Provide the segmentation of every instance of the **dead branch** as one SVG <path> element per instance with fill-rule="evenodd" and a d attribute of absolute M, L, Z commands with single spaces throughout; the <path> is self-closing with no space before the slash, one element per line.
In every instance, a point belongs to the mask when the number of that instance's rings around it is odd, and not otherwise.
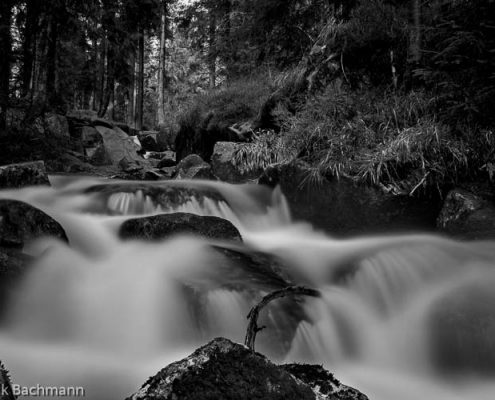
<path fill-rule="evenodd" d="M 318 290 L 313 289 L 302 286 L 291 286 L 286 288 L 272 292 L 262 298 L 262 300 L 251 309 L 247 317 L 249 320 L 244 344 L 251 350 L 254 351 L 255 340 L 257 333 L 265 328 L 265 326 L 259 327 L 257 323 L 259 315 L 262 309 L 275 299 L 290 296 L 302 295 L 316 297 L 322 296 Z"/>

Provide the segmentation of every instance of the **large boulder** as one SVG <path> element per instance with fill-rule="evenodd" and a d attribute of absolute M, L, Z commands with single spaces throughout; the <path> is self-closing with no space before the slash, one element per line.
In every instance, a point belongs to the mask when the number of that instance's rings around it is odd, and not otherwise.
<path fill-rule="evenodd" d="M 400 196 L 385 192 L 381 188 L 356 182 L 348 178 L 314 180 L 313 172 L 307 163 L 300 160 L 296 160 L 291 162 L 276 164 L 267 167 L 259 179 L 258 183 L 274 187 L 278 185 L 288 200 L 291 211 L 295 219 L 309 221 L 317 227 L 337 236 L 347 236 L 359 234 L 380 233 L 395 231 L 434 231 L 436 218 L 440 209 L 441 205 L 433 200 L 424 200 L 406 196 Z"/>
<path fill-rule="evenodd" d="M 343 385 L 320 367 L 308 366 L 277 366 L 262 355 L 251 351 L 246 347 L 223 338 L 217 338 L 197 350 L 187 358 L 171 364 L 160 371 L 143 385 L 140 390 L 131 396 L 127 400 L 252 400 L 322 400 L 326 399 L 343 400 L 367 400 L 366 396 L 354 389 Z"/>
<path fill-rule="evenodd" d="M 201 157 L 195 154 L 191 154 L 182 160 L 177 166 L 177 172 L 176 179 L 215 179 L 210 164 L 206 163 Z"/>
<path fill-rule="evenodd" d="M 461 189 L 454 189 L 448 193 L 441 211 L 437 220 L 437 227 L 442 231 L 448 234 L 461 238 L 472 239 L 495 238 L 495 203 L 482 197 L 468 191 Z"/>
<path fill-rule="evenodd" d="M 67 237 L 64 230 L 61 225 L 52 218 L 40 210 L 21 201 L 2 199 L 0 202 L 0 247 L 22 248 L 25 243 L 42 236 L 51 236 L 67 241 Z"/>
<path fill-rule="evenodd" d="M 234 161 L 236 153 L 246 144 L 242 143 L 228 142 L 217 142 L 215 145 L 211 162 L 213 174 L 222 181 L 233 183 L 243 183 L 257 178 L 264 171 L 260 170 L 247 170 L 241 166 L 236 164 Z"/>
<path fill-rule="evenodd" d="M 171 214 L 163 214 L 154 216 L 132 219 L 125 221 L 121 226 L 119 232 L 120 237 L 126 239 L 145 239 L 158 240 L 179 234 L 190 234 L 203 236 L 208 238 L 241 241 L 241 236 L 239 232 L 232 223 L 219 217 L 207 216 L 199 216 L 194 214 L 184 213 L 175 213 Z"/>
<path fill-rule="evenodd" d="M 43 161 L 36 161 L 17 164 L 12 164 L 4 166 L 0 166 L 0 188 L 16 188 L 35 185 L 50 185 L 47 175 L 45 165 Z"/>
<path fill-rule="evenodd" d="M 177 165 L 175 152 L 167 151 L 159 154 L 161 154 L 160 160 L 157 166 L 159 168 L 167 168 L 174 167 Z"/>
<path fill-rule="evenodd" d="M 96 125 L 95 128 L 102 138 L 103 142 L 103 148 L 106 154 L 113 165 L 118 165 L 123 158 L 133 161 L 140 162 L 144 161 L 137 153 L 139 146 L 123 131 L 117 127 L 109 128 L 105 126 Z"/>

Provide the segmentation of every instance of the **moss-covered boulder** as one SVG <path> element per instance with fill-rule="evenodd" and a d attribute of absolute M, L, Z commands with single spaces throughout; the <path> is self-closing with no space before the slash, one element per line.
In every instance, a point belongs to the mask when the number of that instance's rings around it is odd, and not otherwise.
<path fill-rule="evenodd" d="M 124 222 L 121 226 L 119 232 L 120 237 L 126 239 L 137 239 L 158 240 L 179 234 L 190 234 L 215 239 L 241 241 L 241 236 L 239 232 L 232 223 L 222 218 L 211 216 L 203 216 L 187 213 L 172 213 L 140 218 L 131 219 Z"/>
<path fill-rule="evenodd" d="M 367 400 L 366 396 L 355 390 L 341 384 L 330 375 L 318 369 L 316 375 L 311 366 L 305 367 L 310 371 L 306 374 L 299 372 L 306 366 L 292 367 L 277 366 L 260 354 L 252 352 L 246 347 L 223 338 L 217 338 L 197 350 L 187 358 L 169 365 L 148 380 L 135 395 L 130 396 L 127 400 L 146 400 L 151 399 L 172 400 L 321 400 L 325 399 L 346 400 L 354 399 Z M 328 383 L 324 378 L 328 376 Z"/>

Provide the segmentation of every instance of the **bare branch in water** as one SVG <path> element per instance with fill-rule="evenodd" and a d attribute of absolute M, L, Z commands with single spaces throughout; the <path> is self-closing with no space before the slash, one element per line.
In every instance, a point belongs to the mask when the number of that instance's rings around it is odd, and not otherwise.
<path fill-rule="evenodd" d="M 247 317 L 249 320 L 244 344 L 251 350 L 254 351 L 255 340 L 257 333 L 265 328 L 265 326 L 259 327 L 257 323 L 259 315 L 262 309 L 275 299 L 290 296 L 304 295 L 314 297 L 320 297 L 321 295 L 318 290 L 313 289 L 302 286 L 291 286 L 286 288 L 272 292 L 262 298 L 262 300 L 251 309 Z"/>

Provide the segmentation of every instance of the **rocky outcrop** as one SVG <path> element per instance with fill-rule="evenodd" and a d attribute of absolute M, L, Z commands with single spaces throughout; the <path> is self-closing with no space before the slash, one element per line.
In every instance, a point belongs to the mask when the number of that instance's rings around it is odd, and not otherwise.
<path fill-rule="evenodd" d="M 437 220 L 437 225 L 438 229 L 446 233 L 460 238 L 471 239 L 478 239 L 495 238 L 495 203 L 489 200 L 462 189 L 456 189 L 449 192 L 446 198 L 442 209 Z"/>
<path fill-rule="evenodd" d="M 211 162 L 213 174 L 222 181 L 233 183 L 243 183 L 257 178 L 263 172 L 262 170 L 248 171 L 235 164 L 233 160 L 236 153 L 242 146 L 246 146 L 247 144 L 230 142 L 217 142 L 215 145 Z"/>
<path fill-rule="evenodd" d="M 148 217 L 132 219 L 125 221 L 121 226 L 119 232 L 119 236 L 124 239 L 135 239 L 158 240 L 180 234 L 189 234 L 202 236 L 214 239 L 242 241 L 241 236 L 239 232 L 232 223 L 219 217 L 207 216 L 199 216 L 194 214 L 184 213 L 175 213 L 171 214 L 164 214 Z"/>
<path fill-rule="evenodd" d="M 343 400 L 367 400 L 367 397 L 358 391 L 341 384 L 332 375 L 312 366 L 277 366 L 260 354 L 252 352 L 242 345 L 234 343 L 224 338 L 217 338 L 197 350 L 187 358 L 169 365 L 148 380 L 135 395 L 130 396 L 127 400 L 212 400 L 322 400 L 326 399 Z"/>
<path fill-rule="evenodd" d="M 419 199 L 408 196 L 399 196 L 388 193 L 377 187 L 355 182 L 349 178 L 331 179 L 321 178 L 318 182 L 312 179 L 312 172 L 309 165 L 299 159 L 291 162 L 278 164 L 267 167 L 259 179 L 259 183 L 273 187 L 279 185 L 289 203 L 291 211 L 295 219 L 309 221 L 317 227 L 339 236 L 397 231 L 414 230 L 422 231 L 435 229 L 435 221 L 441 206 L 437 201 Z"/>
<path fill-rule="evenodd" d="M 182 160 L 177 166 L 177 172 L 176 179 L 186 179 L 190 180 L 195 179 L 216 179 L 212 172 L 211 166 L 207 163 L 199 156 L 195 154 L 191 154 Z"/>
<path fill-rule="evenodd" d="M 50 185 L 43 160 L 42 161 L 35 161 L 31 162 L 16 164 L 12 164 L 4 166 L 0 166 L 0 188 L 16 188 L 35 185 Z"/>

